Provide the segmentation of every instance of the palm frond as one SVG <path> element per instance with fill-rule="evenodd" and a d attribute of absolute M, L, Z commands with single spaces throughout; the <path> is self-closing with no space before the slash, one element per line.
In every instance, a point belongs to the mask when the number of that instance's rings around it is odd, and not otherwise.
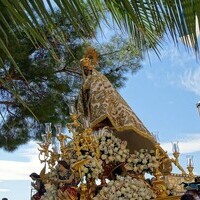
<path fill-rule="evenodd" d="M 84 27 L 85 31 L 92 34 L 95 27 L 94 20 L 101 28 L 100 17 L 106 19 L 106 11 L 110 12 L 116 24 L 130 33 L 134 38 L 139 37 L 140 41 L 143 38 L 150 43 L 159 43 L 160 34 L 164 31 L 171 35 L 175 42 L 176 42 L 180 35 L 190 34 L 195 44 L 195 51 L 198 51 L 198 45 L 196 31 L 195 18 L 196 16 L 198 20 L 200 16 L 199 10 L 200 4 L 199 0 L 177 0 L 173 1 L 165 0 L 125 0 L 121 1 L 115 0 L 106 1 L 93 0 L 95 1 L 87 0 L 88 1 L 80 0 L 69 1 L 61 0 L 47 1 L 46 5 L 42 0 L 31 1 L 21 0 L 18 1 L 2 0 L 0 1 L 5 5 L 17 26 L 24 30 L 29 37 L 36 41 L 39 41 L 44 44 L 47 43 L 46 35 L 47 33 L 40 29 L 38 29 L 38 25 L 40 22 L 49 27 L 49 31 L 50 33 L 53 27 L 59 34 L 60 32 L 59 27 L 56 27 L 56 23 L 52 16 L 48 10 L 49 8 L 53 13 L 55 8 L 60 10 L 63 16 L 69 20 L 77 32 L 83 37 L 80 27 Z M 5 19 L 0 22 L 5 24 Z"/>
<path fill-rule="evenodd" d="M 49 50 L 57 61 L 59 60 L 53 46 L 49 43 L 48 36 L 51 35 L 55 41 L 59 39 L 65 46 L 67 43 L 67 39 L 63 30 L 59 26 L 59 21 L 55 17 L 56 10 L 60 10 L 63 20 L 68 20 L 72 25 L 75 30 L 83 40 L 87 38 L 86 34 L 94 37 L 94 33 L 97 25 L 103 32 L 101 20 L 103 19 L 109 26 L 112 20 L 107 20 L 108 12 L 111 16 L 116 26 L 128 33 L 136 41 L 136 45 L 141 49 L 145 49 L 151 47 L 158 54 L 158 45 L 162 44 L 161 39 L 164 33 L 165 33 L 171 36 L 177 45 L 180 37 L 184 38 L 186 45 L 189 49 L 191 45 L 195 53 L 199 54 L 198 36 L 197 27 L 199 27 L 200 15 L 200 0 L 114 0 L 60 0 L 45 0 L 47 1 L 37 0 L 32 1 L 26 0 L 19 0 L 15 1 L 7 0 L 0 0 L 0 5 L 3 5 L 5 9 L 0 11 L 0 48 L 3 53 L 16 68 L 21 75 L 23 76 L 18 65 L 13 58 L 12 54 L 7 47 L 9 40 L 7 32 L 13 35 L 18 40 L 17 34 L 21 33 L 25 34 L 36 47 L 43 46 Z M 7 20 L 4 15 L 5 10 L 11 24 Z"/>

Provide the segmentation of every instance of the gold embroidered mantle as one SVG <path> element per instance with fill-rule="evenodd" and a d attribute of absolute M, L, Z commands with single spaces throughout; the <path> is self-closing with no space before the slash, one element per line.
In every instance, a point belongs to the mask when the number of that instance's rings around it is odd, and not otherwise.
<path fill-rule="evenodd" d="M 86 115 L 88 115 L 90 119 L 90 126 L 94 129 L 102 126 L 108 125 L 116 131 L 116 135 L 122 139 L 128 141 L 128 148 L 132 151 L 136 149 L 146 148 L 149 149 L 155 149 L 155 144 L 156 142 L 152 136 L 140 120 L 135 114 L 125 101 L 113 87 L 107 78 L 96 70 L 92 69 L 92 74 L 87 76 L 83 84 L 81 94 L 80 92 L 77 108 L 81 119 Z M 84 100 L 84 95 L 87 93 L 88 98 Z M 85 113 L 84 109 L 88 111 Z"/>

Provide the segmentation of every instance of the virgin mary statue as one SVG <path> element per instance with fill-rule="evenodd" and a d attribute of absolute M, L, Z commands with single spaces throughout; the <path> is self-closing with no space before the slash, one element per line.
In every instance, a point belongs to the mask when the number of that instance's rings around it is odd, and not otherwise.
<path fill-rule="evenodd" d="M 97 130 L 107 126 L 112 130 L 114 134 L 122 140 L 126 140 L 128 143 L 128 147 L 131 152 L 142 148 L 145 149 L 155 149 L 156 140 L 150 133 L 140 120 L 125 101 L 120 95 L 113 87 L 107 78 L 95 69 L 95 67 L 98 63 L 97 62 L 97 54 L 93 48 L 89 48 L 80 63 L 82 69 L 83 77 L 83 82 L 80 94 L 78 100 L 77 108 L 80 118 L 86 118 L 90 121 L 90 126 L 93 130 Z"/>

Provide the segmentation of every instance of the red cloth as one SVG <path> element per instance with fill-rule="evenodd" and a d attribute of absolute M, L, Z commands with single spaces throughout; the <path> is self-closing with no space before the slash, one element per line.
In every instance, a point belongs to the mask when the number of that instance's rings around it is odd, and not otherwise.
<path fill-rule="evenodd" d="M 64 186 L 60 188 L 60 189 L 63 193 L 66 189 L 67 191 L 68 192 L 70 196 L 77 196 L 78 194 L 77 190 L 73 187 L 68 186 Z"/>
<path fill-rule="evenodd" d="M 40 193 L 37 193 L 32 196 L 33 200 L 40 200 L 41 199 L 41 195 L 38 194 Z"/>

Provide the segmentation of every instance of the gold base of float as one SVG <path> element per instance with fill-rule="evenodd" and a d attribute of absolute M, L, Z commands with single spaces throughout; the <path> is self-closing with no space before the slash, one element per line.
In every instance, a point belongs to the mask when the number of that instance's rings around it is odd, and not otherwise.
<path fill-rule="evenodd" d="M 67 127 L 74 137 L 71 138 L 61 133 L 60 128 L 57 132 L 57 139 L 60 144 L 60 153 L 50 149 L 51 139 L 52 134 L 49 127 L 47 128 L 45 140 L 40 145 L 40 150 L 39 158 L 41 162 L 47 164 L 48 168 L 55 171 L 55 167 L 58 160 L 62 160 L 69 161 L 74 159 L 70 153 L 71 151 L 77 160 L 70 163 L 70 169 L 72 173 L 79 173 L 80 183 L 76 190 L 78 191 L 80 200 L 92 200 L 96 194 L 95 191 L 98 187 L 94 180 L 97 178 L 101 178 L 101 186 L 108 187 L 104 179 L 109 177 L 111 181 L 116 179 L 115 174 L 111 173 L 116 170 L 116 166 L 119 164 L 122 176 L 128 175 L 133 179 L 137 177 L 135 180 L 143 180 L 144 184 L 157 196 L 156 200 L 179 200 L 184 190 L 183 186 L 180 186 L 180 182 L 189 182 L 194 179 L 193 170 L 193 166 L 188 167 L 189 174 L 187 174 L 179 164 L 179 153 L 177 150 L 177 146 L 175 146 L 174 158 L 170 158 L 157 141 L 154 135 L 149 132 L 127 104 L 112 87 L 108 80 L 102 75 L 93 69 L 93 67 L 90 55 L 86 55 L 81 61 L 82 65 L 91 71 L 95 73 L 85 78 L 83 85 L 81 94 L 87 93 L 87 94 L 79 97 L 78 106 L 78 113 L 74 112 L 74 107 L 71 115 L 72 123 L 68 123 Z M 143 148 L 142 154 L 144 155 L 147 150 L 155 150 L 152 158 L 158 166 L 150 170 L 154 177 L 150 184 L 145 183 L 143 171 L 139 172 L 128 162 L 133 156 L 135 151 L 139 152 Z M 122 152 L 127 147 L 128 157 L 124 154 L 111 156 L 109 157 L 111 165 L 105 162 L 103 156 L 107 158 L 109 156 L 101 154 L 100 144 L 98 140 L 101 136 L 105 136 L 109 141 L 113 135 L 120 140 L 120 146 L 118 150 Z M 85 166 L 93 161 L 97 162 L 101 161 L 104 168 L 104 173 L 100 177 L 87 178 L 84 169 Z M 97 98 L 85 99 L 88 95 L 89 86 L 93 86 L 92 91 L 97 95 L 101 95 Z M 176 176 L 172 174 L 172 163 L 181 171 L 181 174 Z M 52 184 L 51 180 L 43 170 L 41 177 L 44 181 L 44 182 Z M 99 83 L 99 87 L 96 86 L 97 82 L 92 83 L 95 78 L 103 82 Z M 107 91 L 98 91 L 103 86 L 109 90 Z M 108 131 L 115 129 L 114 133 L 108 136 Z M 92 157 L 88 158 L 83 152 L 88 152 Z M 73 140 L 73 146 L 69 145 L 68 139 Z M 118 156 L 121 158 L 114 165 L 113 163 Z M 86 117 L 83 115 L 86 111 L 90 114 Z M 79 199 L 76 197 L 68 198 L 74 200 Z M 109 149 L 111 155 L 115 147 L 113 149 Z M 169 189 L 174 191 L 170 191 L 172 196 L 169 196 Z M 112 97 L 107 98 L 106 95 L 112 95 Z M 58 199 L 62 200 L 67 199 L 64 197 Z M 113 144 L 110 143 L 106 145 L 108 147 Z M 180 188 L 175 189 L 178 184 Z M 92 103 L 91 99 L 96 100 Z M 114 102 L 109 103 L 110 99 Z M 93 104 L 89 106 L 88 102 Z M 83 65 L 85 62 L 88 66 Z M 90 78 L 94 75 L 93 79 Z M 93 111 L 88 109 L 94 109 Z M 92 111 L 94 115 L 91 114 Z M 92 122 L 92 117 L 94 117 Z M 143 159 L 148 159 L 144 157 Z"/>
<path fill-rule="evenodd" d="M 169 197 L 157 198 L 155 199 L 157 200 L 180 200 L 181 198 L 181 196 L 167 196 Z"/>

